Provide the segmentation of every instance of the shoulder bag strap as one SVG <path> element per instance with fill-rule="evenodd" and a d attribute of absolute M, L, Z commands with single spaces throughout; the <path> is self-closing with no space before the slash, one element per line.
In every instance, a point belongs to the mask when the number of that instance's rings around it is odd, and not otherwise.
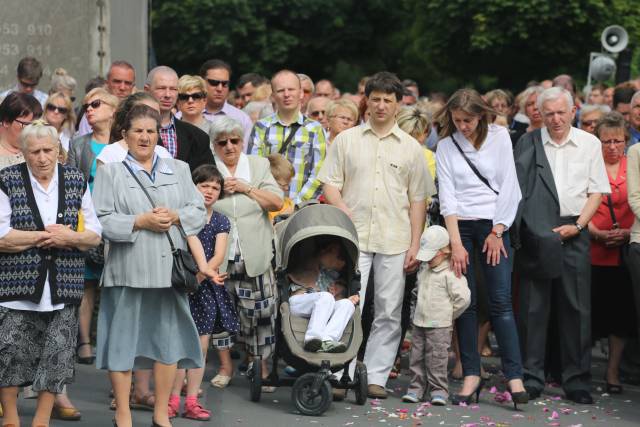
<path fill-rule="evenodd" d="M 295 135 L 295 134 L 300 127 L 301 125 L 296 122 L 291 125 L 291 130 L 288 136 L 279 150 L 278 149 L 279 154 L 287 156 L 285 154 L 288 147 Z"/>
<path fill-rule="evenodd" d="M 451 134 L 451 138 L 456 147 L 466 162 L 473 172 L 478 178 L 481 181 L 493 192 L 497 195 L 500 193 L 494 189 L 490 184 L 488 180 L 481 174 L 475 166 L 465 154 L 453 136 Z"/>
<path fill-rule="evenodd" d="M 140 187 L 141 189 L 148 199 L 153 208 L 157 207 L 156 206 L 153 200 L 149 194 L 136 175 L 126 161 L 122 161 L 123 164 Z M 165 232 L 171 248 L 171 253 L 175 252 L 175 248 L 172 240 L 168 232 Z"/>
<path fill-rule="evenodd" d="M 613 228 L 618 228 L 619 226 L 617 219 L 615 215 L 613 205 L 612 198 L 610 194 L 607 194 L 607 199 L 609 212 L 613 223 Z"/>

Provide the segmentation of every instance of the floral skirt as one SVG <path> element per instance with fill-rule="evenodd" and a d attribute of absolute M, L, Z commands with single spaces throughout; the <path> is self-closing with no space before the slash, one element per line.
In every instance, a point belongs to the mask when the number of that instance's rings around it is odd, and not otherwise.
<path fill-rule="evenodd" d="M 42 312 L 23 310 L 15 310 L 0 306 L 0 387 L 25 386 L 31 385 L 34 392 L 45 391 L 56 393 L 62 393 L 65 384 L 73 382 L 75 366 L 75 354 L 78 326 L 77 305 L 65 305 L 64 309 L 47 312 Z"/>

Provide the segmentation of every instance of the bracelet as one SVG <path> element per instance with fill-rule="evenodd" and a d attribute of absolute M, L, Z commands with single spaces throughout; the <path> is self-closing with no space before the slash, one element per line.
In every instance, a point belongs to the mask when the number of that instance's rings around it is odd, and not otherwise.
<path fill-rule="evenodd" d="M 246 195 L 250 195 L 250 194 L 254 188 L 253 186 L 249 186 L 249 188 L 247 192 L 246 191 Z"/>

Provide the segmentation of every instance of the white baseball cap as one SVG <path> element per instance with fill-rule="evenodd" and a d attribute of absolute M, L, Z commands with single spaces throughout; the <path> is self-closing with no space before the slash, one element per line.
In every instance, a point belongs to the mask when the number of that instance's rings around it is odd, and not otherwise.
<path fill-rule="evenodd" d="M 429 261 L 435 257 L 439 250 L 449 245 L 450 241 L 447 230 L 441 226 L 435 225 L 427 228 L 423 233 L 420 240 L 420 248 L 417 254 L 416 258 L 421 261 Z"/>

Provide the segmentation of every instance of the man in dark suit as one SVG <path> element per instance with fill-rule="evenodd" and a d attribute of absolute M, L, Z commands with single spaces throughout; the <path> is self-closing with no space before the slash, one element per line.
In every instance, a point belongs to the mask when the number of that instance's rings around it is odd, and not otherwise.
<path fill-rule="evenodd" d="M 171 111 L 177 100 L 178 92 L 177 88 L 178 82 L 178 74 L 168 66 L 158 66 L 149 72 L 144 88 L 149 93 L 158 101 L 162 118 L 160 133 L 162 144 L 174 158 L 184 161 L 189 164 L 191 170 L 203 164 L 213 164 L 214 160 L 209 141 L 209 136 L 197 127 L 175 118 Z"/>
<path fill-rule="evenodd" d="M 570 93 L 565 89 L 554 87 L 546 90 L 537 97 L 538 108 L 542 113 L 545 127 L 525 134 L 517 143 L 514 154 L 518 178 L 523 196 L 512 230 L 518 252 L 518 268 L 521 274 L 520 291 L 519 333 L 524 361 L 524 382 L 531 399 L 539 397 L 545 386 L 545 350 L 549 318 L 552 310 L 557 314 L 562 370 L 562 386 L 568 400 L 585 404 L 593 403 L 590 393 L 591 331 L 589 236 L 586 227 L 600 204 L 602 193 L 610 193 L 610 187 L 601 152 L 601 144 L 595 136 L 571 126 L 576 110 Z M 552 305 L 553 294 L 558 298 Z"/>

